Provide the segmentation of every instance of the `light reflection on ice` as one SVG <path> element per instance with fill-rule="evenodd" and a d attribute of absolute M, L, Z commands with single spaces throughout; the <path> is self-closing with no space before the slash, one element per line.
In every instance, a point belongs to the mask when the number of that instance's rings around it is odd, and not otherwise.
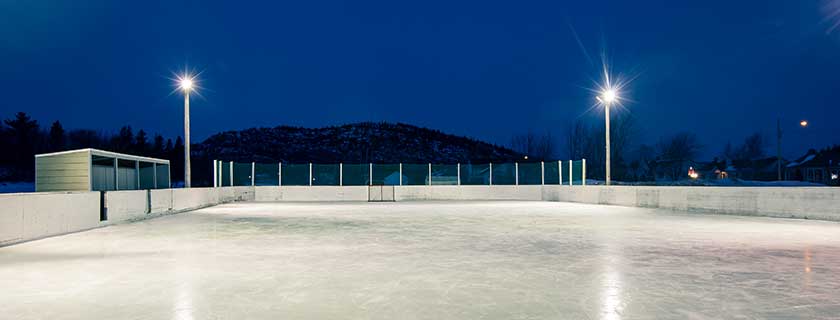
<path fill-rule="evenodd" d="M 619 273 L 612 269 L 608 263 L 603 286 L 601 319 L 608 320 L 617 320 L 621 319 L 622 300 L 621 297 L 621 282 Z"/>

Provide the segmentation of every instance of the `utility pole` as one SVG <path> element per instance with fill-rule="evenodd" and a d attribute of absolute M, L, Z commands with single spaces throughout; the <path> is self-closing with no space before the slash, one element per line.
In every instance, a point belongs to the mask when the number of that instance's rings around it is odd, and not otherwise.
<path fill-rule="evenodd" d="M 777 118 L 777 180 L 781 181 L 782 179 L 782 171 L 781 164 L 782 160 L 781 153 L 781 146 L 782 132 L 780 124 L 780 120 L 781 119 Z"/>

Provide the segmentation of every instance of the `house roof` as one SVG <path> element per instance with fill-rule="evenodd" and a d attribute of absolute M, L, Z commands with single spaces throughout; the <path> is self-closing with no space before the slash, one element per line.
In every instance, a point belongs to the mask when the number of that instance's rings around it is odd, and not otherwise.
<path fill-rule="evenodd" d="M 835 147 L 824 149 L 819 151 L 811 150 L 805 155 L 787 165 L 788 168 L 807 167 L 840 167 L 840 146 L 833 146 Z"/>

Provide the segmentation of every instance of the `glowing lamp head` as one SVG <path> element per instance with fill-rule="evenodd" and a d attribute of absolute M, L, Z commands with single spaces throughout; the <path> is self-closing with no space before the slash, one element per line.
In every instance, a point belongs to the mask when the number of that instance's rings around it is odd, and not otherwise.
<path fill-rule="evenodd" d="M 803 127 L 807 127 L 808 125 L 808 121 L 804 120 L 800 121 L 800 126 Z"/>
<path fill-rule="evenodd" d="M 190 78 L 185 78 L 187 77 L 180 79 L 180 88 L 185 91 L 189 91 L 192 90 L 193 86 L 193 80 Z"/>
<path fill-rule="evenodd" d="M 618 96 L 617 92 L 613 89 L 608 89 L 603 91 L 600 97 L 599 96 L 600 101 L 606 104 L 610 104 L 617 100 Z"/>

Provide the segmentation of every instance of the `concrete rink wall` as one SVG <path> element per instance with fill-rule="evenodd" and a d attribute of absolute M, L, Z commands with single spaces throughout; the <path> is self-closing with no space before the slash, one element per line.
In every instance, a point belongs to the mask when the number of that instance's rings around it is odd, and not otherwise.
<path fill-rule="evenodd" d="M 644 186 L 581 186 L 538 185 L 534 186 L 394 186 L 394 197 L 396 201 L 457 200 L 510 200 L 555 201 L 667 209 L 691 212 L 825 220 L 840 221 L 840 188 L 816 187 L 666 187 Z M 255 187 L 254 199 L 261 202 L 286 201 L 368 201 L 367 186 L 328 187 L 324 186 L 291 186 L 277 187 Z"/>
<path fill-rule="evenodd" d="M 509 186 L 504 186 L 397 186 L 394 190 L 396 201 L 428 200 L 528 200 L 537 201 L 542 200 L 542 186 L 536 185 Z"/>
<path fill-rule="evenodd" d="M 99 217 L 100 197 L 98 192 L 57 192 L 55 193 L 25 193 L 0 195 L 0 245 L 5 245 L 35 239 L 95 228 L 99 226 Z"/>
<path fill-rule="evenodd" d="M 100 192 L 26 193 L 0 195 L 0 246 L 40 238 L 85 230 L 101 226 L 197 209 L 233 201 L 255 201 L 266 202 L 289 201 L 368 201 L 368 186 L 317 186 L 249 187 L 235 187 L 117 191 L 104 193 L 108 219 L 100 222 Z M 394 201 L 455 200 L 511 200 L 552 201 L 667 209 L 691 212 L 840 221 L 840 188 L 772 187 L 653 187 L 619 186 L 538 186 L 394 186 Z"/>
<path fill-rule="evenodd" d="M 449 200 L 530 200 L 537 201 L 542 200 L 542 186 L 534 186 L 394 186 L 394 201 Z M 254 187 L 254 200 L 261 202 L 290 201 L 304 202 L 355 201 L 368 201 L 368 186 L 285 186 L 281 187 L 269 186 Z"/>
<path fill-rule="evenodd" d="M 151 217 L 196 209 L 233 201 L 254 201 L 254 191 L 252 187 L 224 187 L 219 188 L 164 189 L 152 190 L 115 191 L 105 192 L 105 207 L 107 211 L 107 220 L 100 222 L 100 192 L 17 193 L 0 195 L 0 246 L 57 235 L 81 231 L 115 223 L 145 219 Z"/>
<path fill-rule="evenodd" d="M 254 195 L 255 201 L 262 202 L 293 201 L 299 202 L 316 201 L 368 201 L 368 186 L 285 186 L 281 187 L 269 186 L 259 186 L 254 188 Z"/>
<path fill-rule="evenodd" d="M 840 188 L 818 187 L 666 187 L 644 186 L 587 186 L 583 187 L 559 186 L 543 186 L 542 197 L 544 201 L 555 201 L 636 207 L 671 209 L 680 211 L 755 216 L 809 219 L 840 221 Z"/>

